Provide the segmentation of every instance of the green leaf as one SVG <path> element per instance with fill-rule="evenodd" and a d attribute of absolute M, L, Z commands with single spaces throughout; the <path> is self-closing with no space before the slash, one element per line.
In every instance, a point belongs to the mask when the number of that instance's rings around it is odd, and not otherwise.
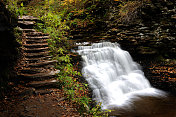
<path fill-rule="evenodd" d="M 23 1 L 21 4 L 21 7 L 23 7 Z"/>

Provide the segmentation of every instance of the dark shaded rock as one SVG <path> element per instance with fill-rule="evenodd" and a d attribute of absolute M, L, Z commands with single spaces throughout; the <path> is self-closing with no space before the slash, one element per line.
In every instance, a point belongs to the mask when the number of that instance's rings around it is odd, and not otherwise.
<path fill-rule="evenodd" d="M 139 54 L 147 55 L 151 55 L 159 53 L 156 51 L 156 50 L 149 47 L 145 47 L 141 46 L 137 48 Z"/>
<path fill-rule="evenodd" d="M 17 47 L 19 47 L 18 43 L 16 41 L 14 34 L 14 30 L 13 30 L 17 23 L 17 20 L 15 16 L 11 12 L 7 10 L 5 4 L 4 5 L 2 1 L 0 3 L 0 33 L 1 39 L 0 44 L 0 99 L 3 94 L 1 94 L 2 93 L 6 90 L 8 93 L 7 86 L 8 86 L 7 83 L 9 80 L 14 80 L 12 79 L 16 76 L 15 72 L 14 67 L 15 66 L 18 55 Z"/>

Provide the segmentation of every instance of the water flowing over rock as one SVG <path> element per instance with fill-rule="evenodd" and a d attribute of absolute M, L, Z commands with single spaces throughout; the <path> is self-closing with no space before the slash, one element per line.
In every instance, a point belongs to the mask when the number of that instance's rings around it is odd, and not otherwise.
<path fill-rule="evenodd" d="M 149 82 L 145 77 L 143 72 L 141 70 L 139 64 L 133 61 L 130 55 L 127 51 L 125 51 L 120 48 L 118 43 L 104 42 L 102 43 L 95 43 L 90 46 L 79 46 L 77 52 L 82 56 L 83 60 L 83 67 L 82 71 L 83 75 L 86 79 L 88 81 L 89 85 L 93 91 L 93 99 L 98 102 L 102 103 L 102 107 L 103 109 L 107 109 L 112 107 L 112 105 L 116 107 L 120 106 L 122 107 L 126 105 L 130 105 L 130 103 L 137 99 L 137 96 L 160 96 L 162 97 L 166 95 L 163 91 L 153 88 L 152 87 Z"/>
<path fill-rule="evenodd" d="M 102 19 L 100 25 L 95 24 L 82 28 L 76 28 L 78 29 L 73 28 L 70 32 L 71 37 L 69 38 L 70 44 L 73 49 L 77 48 L 78 44 L 81 45 L 81 43 L 86 42 L 88 46 L 91 43 L 96 43 L 101 41 L 105 41 L 116 42 L 120 44 L 122 48 L 128 51 L 132 55 L 134 60 L 139 62 L 143 67 L 143 69 L 152 86 L 167 91 L 171 92 L 176 95 L 175 70 L 174 71 L 175 65 L 170 62 L 167 62 L 167 66 L 163 64 L 165 60 L 170 59 L 170 60 L 175 59 L 176 53 L 176 42 L 175 35 L 176 33 L 175 28 L 176 24 L 175 20 L 176 8 L 176 2 L 173 0 L 165 0 L 167 1 L 159 0 L 151 0 L 151 2 L 141 2 L 141 6 L 137 9 L 137 17 L 131 17 L 134 20 L 129 20 L 129 22 L 122 22 L 126 20 L 119 21 L 119 6 L 119 1 L 114 1 L 111 5 L 108 12 L 109 14 L 109 18 Z M 163 69 L 168 69 L 166 73 L 161 70 L 155 69 L 154 68 L 160 64 L 161 67 L 166 67 Z M 157 74 L 152 73 L 157 70 Z M 128 8 L 130 16 L 131 12 Z M 128 1 L 132 4 L 133 2 Z M 171 71 L 169 70 L 171 67 Z M 147 69 L 150 68 L 150 70 Z M 128 19 L 128 14 L 127 17 Z"/>

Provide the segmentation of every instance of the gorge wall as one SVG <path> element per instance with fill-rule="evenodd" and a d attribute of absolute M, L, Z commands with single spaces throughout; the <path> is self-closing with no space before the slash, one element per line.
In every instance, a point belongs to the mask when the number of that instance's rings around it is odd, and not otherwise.
<path fill-rule="evenodd" d="M 123 19 L 120 23 L 116 22 L 112 24 L 109 21 L 109 25 L 110 29 L 108 30 L 108 34 L 112 35 L 116 35 L 116 40 L 117 40 L 124 45 L 125 49 L 126 49 L 134 53 L 144 55 L 154 55 L 158 54 L 163 56 L 165 58 L 173 58 L 176 54 L 176 39 L 175 41 L 176 33 L 175 29 L 176 27 L 176 3 L 173 1 L 154 0 L 144 5 L 137 9 L 138 14 L 137 18 L 133 19 L 129 19 L 129 21 L 124 22 L 129 16 Z M 134 50 L 129 50 L 132 49 Z"/>

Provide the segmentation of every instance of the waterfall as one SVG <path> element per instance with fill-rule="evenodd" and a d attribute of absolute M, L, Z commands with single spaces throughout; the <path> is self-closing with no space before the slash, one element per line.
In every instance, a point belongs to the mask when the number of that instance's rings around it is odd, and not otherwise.
<path fill-rule="evenodd" d="M 132 58 L 128 52 L 123 50 L 120 48 L 118 43 L 104 42 L 100 43 L 95 43 L 90 46 L 79 46 L 77 52 L 81 55 L 83 60 L 83 64 L 82 73 L 84 77 L 88 82 L 89 85 L 93 92 L 93 98 L 97 103 L 101 103 L 102 109 L 107 109 L 112 106 L 117 106 L 117 107 L 121 106 L 128 105 L 136 98 L 141 95 L 154 96 L 164 96 L 165 94 L 163 91 L 153 88 L 145 77 L 143 72 L 140 68 L 140 65 L 132 60 Z"/>

